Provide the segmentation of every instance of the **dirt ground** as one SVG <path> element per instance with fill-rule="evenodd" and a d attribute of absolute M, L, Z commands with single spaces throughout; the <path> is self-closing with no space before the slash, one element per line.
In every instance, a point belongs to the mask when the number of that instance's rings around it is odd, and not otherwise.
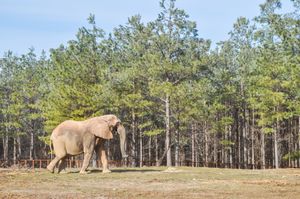
<path fill-rule="evenodd" d="M 59 199 L 64 198 L 97 198 L 101 199 L 108 198 L 168 198 L 251 198 L 270 198 L 274 199 L 279 198 L 300 198 L 300 169 L 258 170 L 246 170 L 203 168 L 195 168 L 181 167 L 177 168 L 155 167 L 146 167 L 144 168 L 117 168 L 112 170 L 112 173 L 102 174 L 101 170 L 91 169 L 89 174 L 79 174 L 77 170 L 68 170 L 67 173 L 56 174 L 52 174 L 45 170 L 22 170 L 0 169 L 0 198 L 55 198 Z"/>

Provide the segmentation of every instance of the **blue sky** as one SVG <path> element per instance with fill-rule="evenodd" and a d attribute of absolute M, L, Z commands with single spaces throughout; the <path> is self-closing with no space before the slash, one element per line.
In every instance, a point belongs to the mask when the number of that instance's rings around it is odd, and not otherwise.
<path fill-rule="evenodd" d="M 87 18 L 91 12 L 96 15 L 96 22 L 98 26 L 105 30 L 106 33 L 111 32 L 113 28 L 126 23 L 128 18 L 136 14 L 141 14 L 144 23 L 155 19 L 160 11 L 159 0 L 86 0 L 0 0 L 0 58 L 5 51 L 12 50 L 15 54 L 20 55 L 28 52 L 29 47 L 34 47 L 38 55 L 42 49 L 47 51 L 51 48 L 55 48 L 62 44 L 66 44 L 68 40 L 74 39 L 78 28 L 83 26 L 87 26 Z M 265 0 L 177 0 L 177 7 L 183 9 L 190 15 L 190 19 L 197 22 L 200 37 L 210 39 L 214 42 L 225 40 L 235 21 L 239 16 L 244 16 L 250 19 L 259 14 L 259 5 Z"/>

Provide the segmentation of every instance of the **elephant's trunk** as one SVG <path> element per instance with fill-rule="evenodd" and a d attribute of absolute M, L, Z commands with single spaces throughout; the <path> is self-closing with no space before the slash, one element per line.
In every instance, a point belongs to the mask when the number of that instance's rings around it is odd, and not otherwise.
<path fill-rule="evenodd" d="M 126 145 L 126 134 L 124 126 L 121 124 L 119 124 L 117 130 L 118 133 L 120 137 L 120 145 L 121 153 L 123 158 L 127 158 L 129 156 L 126 153 L 125 147 Z"/>

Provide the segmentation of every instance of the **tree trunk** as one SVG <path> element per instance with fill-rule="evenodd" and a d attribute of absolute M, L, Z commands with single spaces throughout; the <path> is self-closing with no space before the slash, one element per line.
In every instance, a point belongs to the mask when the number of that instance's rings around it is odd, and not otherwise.
<path fill-rule="evenodd" d="M 255 122 L 254 118 L 255 120 L 254 115 L 254 109 L 252 109 L 252 119 L 251 134 L 251 161 L 252 169 L 255 169 L 255 165 L 254 167 L 255 162 L 254 157 L 255 159 L 254 152 L 254 138 L 255 140 L 254 135 Z"/>
<path fill-rule="evenodd" d="M 195 164 L 196 162 L 195 166 L 198 167 L 199 167 L 199 159 L 198 161 L 199 156 L 199 152 L 201 148 L 200 149 L 200 145 L 198 141 L 197 130 L 198 128 L 196 123 L 195 125 L 195 130 L 194 134 L 195 144 Z"/>
<path fill-rule="evenodd" d="M 149 161 L 148 166 L 152 166 L 151 157 L 151 146 L 152 138 L 153 137 L 149 136 L 148 145 L 148 159 Z"/>
<path fill-rule="evenodd" d="M 298 151 L 300 151 L 300 115 L 298 118 Z M 300 168 L 300 156 L 298 159 L 298 168 Z"/>
<path fill-rule="evenodd" d="M 248 127 L 247 118 L 248 120 L 247 113 L 245 106 L 243 112 L 244 110 L 243 126 L 243 153 L 244 165 L 244 169 L 247 169 L 248 167 L 248 158 L 247 160 L 248 155 L 247 138 Z"/>
<path fill-rule="evenodd" d="M 195 147 L 195 164 L 196 162 L 195 167 L 199 167 L 199 155 L 200 147 Z M 197 133 L 195 137 L 196 142 L 196 146 L 200 146 L 197 144 Z"/>
<path fill-rule="evenodd" d="M 204 124 L 204 132 L 205 146 L 205 157 L 204 166 L 206 166 L 207 168 L 208 164 L 208 155 L 209 151 L 207 150 L 209 150 L 208 143 L 208 138 L 207 125 L 207 121 L 205 121 Z"/>
<path fill-rule="evenodd" d="M 227 145 L 224 145 L 222 146 L 223 150 L 223 163 L 225 168 L 228 168 L 228 152 Z M 224 140 L 229 140 L 228 126 L 226 124 L 225 129 Z"/>
<path fill-rule="evenodd" d="M 294 150 L 294 146 L 293 148 L 294 144 L 293 139 L 294 138 L 293 133 L 294 133 L 293 131 L 292 124 L 292 120 L 288 120 L 287 123 L 287 127 L 288 141 L 287 146 L 288 150 L 288 154 L 292 154 L 290 153 Z M 293 160 L 292 162 L 290 155 L 288 158 L 288 168 L 291 168 L 293 164 Z M 291 121 L 291 126 L 290 124 Z"/>
<path fill-rule="evenodd" d="M 132 120 L 131 126 L 132 138 L 131 149 L 132 163 L 131 161 L 132 167 L 134 167 L 136 166 L 136 138 L 135 140 L 136 132 L 136 119 L 135 112 L 136 111 L 132 110 L 132 116 L 131 114 Z"/>
<path fill-rule="evenodd" d="M 158 140 L 157 136 L 159 135 L 155 135 L 155 158 L 156 166 L 159 166 L 158 149 Z"/>
<path fill-rule="evenodd" d="M 15 137 L 13 140 L 13 160 L 15 166 L 17 162 L 17 140 Z"/>
<path fill-rule="evenodd" d="M 274 154 L 275 168 L 278 169 L 279 167 L 278 152 L 278 140 L 277 135 L 279 132 L 280 127 L 279 126 L 279 121 L 277 117 L 276 124 L 276 128 L 273 135 L 274 135 Z"/>
<path fill-rule="evenodd" d="M 192 128 L 191 131 L 192 147 L 192 167 L 196 166 L 195 165 L 195 128 L 193 123 L 191 127 Z"/>
<path fill-rule="evenodd" d="M 262 163 L 261 168 L 264 169 L 265 169 L 265 144 L 264 133 L 261 129 L 261 165 Z"/>
<path fill-rule="evenodd" d="M 168 167 L 172 166 L 171 155 L 171 151 L 170 142 L 171 138 L 170 129 L 170 104 L 169 99 L 170 99 L 169 95 L 167 95 L 165 101 L 165 118 L 166 132 L 165 147 L 167 159 L 167 165 Z"/>
<path fill-rule="evenodd" d="M 21 138 L 18 134 L 17 138 L 18 150 L 18 158 L 21 158 L 22 156 L 21 143 Z"/>
<path fill-rule="evenodd" d="M 230 146 L 229 151 L 229 167 L 232 168 L 233 168 L 232 164 L 233 164 L 232 146 Z M 230 124 L 228 128 L 229 134 L 229 139 L 232 140 L 233 140 L 232 135 L 232 128 Z"/>
<path fill-rule="evenodd" d="M 139 142 L 139 166 L 142 167 L 143 165 L 143 139 L 142 132 L 140 129 Z"/>
<path fill-rule="evenodd" d="M 33 160 L 34 158 L 34 136 L 33 129 L 30 133 L 30 155 L 29 156 L 30 160 Z"/>
<path fill-rule="evenodd" d="M 9 146 L 8 139 L 9 141 L 8 132 L 7 134 L 8 130 L 6 127 L 6 131 L 4 136 L 3 137 L 3 159 L 4 161 L 8 161 L 8 150 Z"/>
<path fill-rule="evenodd" d="M 240 161 L 241 165 L 241 168 L 246 168 L 246 152 L 245 154 L 246 150 L 246 137 L 245 120 L 245 115 L 243 110 L 243 117 L 241 117 L 241 130 L 240 143 L 241 163 Z"/>
<path fill-rule="evenodd" d="M 217 150 L 218 145 L 218 142 L 217 133 L 214 133 L 214 163 L 216 168 L 218 165 L 218 153 L 217 155 L 218 149 Z"/>
<path fill-rule="evenodd" d="M 176 141 L 175 146 L 175 165 L 176 167 L 180 166 L 179 163 L 179 125 L 180 124 L 176 123 L 175 138 L 175 143 Z"/>
<path fill-rule="evenodd" d="M 241 158 L 241 149 L 240 134 L 240 130 L 239 123 L 240 125 L 239 119 L 240 121 L 239 116 L 239 110 L 236 110 L 236 117 L 235 115 L 236 119 L 236 144 L 237 142 L 236 146 L 238 147 L 236 147 L 235 158 L 236 156 L 235 160 L 236 166 L 237 164 L 236 168 L 240 168 Z"/>
<path fill-rule="evenodd" d="M 244 82 L 243 78 L 240 82 L 240 94 L 242 98 L 242 107 L 241 128 L 242 133 L 241 136 L 241 148 L 242 162 L 242 166 L 245 170 L 247 167 L 247 134 L 246 119 L 247 121 L 246 110 L 245 94 L 244 90 L 245 90 Z"/>

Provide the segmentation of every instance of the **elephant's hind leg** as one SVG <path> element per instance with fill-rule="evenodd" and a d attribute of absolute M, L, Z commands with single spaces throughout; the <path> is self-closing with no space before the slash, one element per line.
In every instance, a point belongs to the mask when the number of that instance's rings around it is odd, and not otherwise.
<path fill-rule="evenodd" d="M 61 159 L 58 164 L 58 173 L 59 173 L 66 168 L 66 157 L 65 157 Z"/>
<path fill-rule="evenodd" d="M 65 150 L 64 143 L 62 142 L 55 142 L 54 140 L 53 144 L 56 157 L 53 159 L 47 167 L 48 170 L 53 173 L 54 171 L 54 169 L 57 163 L 64 158 L 67 154 Z"/>
<path fill-rule="evenodd" d="M 54 169 L 56 164 L 63 158 L 56 156 L 50 163 L 47 167 L 48 170 L 52 173 L 54 173 Z"/>

